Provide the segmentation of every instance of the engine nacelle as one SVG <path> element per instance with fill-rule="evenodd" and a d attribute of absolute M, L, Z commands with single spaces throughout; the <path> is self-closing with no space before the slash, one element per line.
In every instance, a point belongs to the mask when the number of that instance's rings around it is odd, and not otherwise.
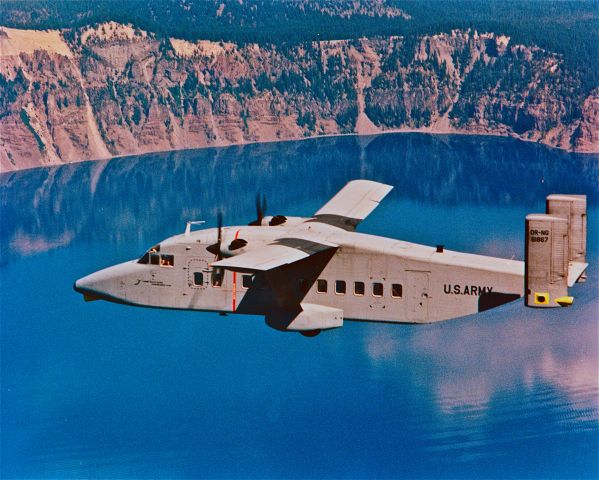
<path fill-rule="evenodd" d="M 263 226 L 280 226 L 278 225 L 289 226 L 299 224 L 304 222 L 309 219 L 305 217 L 294 217 L 279 215 L 273 216 L 266 216 L 262 219 L 261 224 Z"/>

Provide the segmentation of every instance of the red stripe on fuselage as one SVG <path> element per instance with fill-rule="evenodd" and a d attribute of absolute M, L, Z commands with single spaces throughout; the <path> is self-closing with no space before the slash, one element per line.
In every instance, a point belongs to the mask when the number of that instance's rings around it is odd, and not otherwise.
<path fill-rule="evenodd" d="M 236 284 L 237 272 L 233 271 L 233 280 L 232 301 L 232 311 L 235 312 L 236 310 Z M 240 232 L 240 230 L 237 230 L 234 238 L 237 239 Z"/>

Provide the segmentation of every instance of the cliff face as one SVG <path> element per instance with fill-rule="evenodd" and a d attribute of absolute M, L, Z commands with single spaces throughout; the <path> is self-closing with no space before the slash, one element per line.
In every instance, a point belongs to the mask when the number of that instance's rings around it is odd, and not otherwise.
<path fill-rule="evenodd" d="M 598 151 L 599 90 L 583 96 L 575 76 L 564 69 L 561 57 L 534 47 L 511 45 L 508 38 L 466 31 L 432 36 L 413 41 L 397 38 L 315 42 L 296 45 L 263 45 L 156 39 L 152 34 L 119 24 L 110 23 L 78 30 L 37 32 L 4 28 L 0 30 L 0 166 L 2 171 L 154 151 L 301 138 L 307 136 L 346 133 L 374 133 L 391 129 L 413 129 L 438 132 L 468 132 L 510 135 L 576 151 Z"/>

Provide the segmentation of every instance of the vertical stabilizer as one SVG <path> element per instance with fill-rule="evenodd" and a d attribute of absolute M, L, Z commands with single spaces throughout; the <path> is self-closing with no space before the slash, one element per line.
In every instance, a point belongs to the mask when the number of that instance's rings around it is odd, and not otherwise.
<path fill-rule="evenodd" d="M 568 295 L 568 287 L 585 280 L 586 258 L 586 242 L 587 228 L 586 195 L 573 195 L 553 194 L 546 197 L 546 214 L 531 214 L 526 217 L 526 248 L 525 273 L 526 305 L 533 307 L 549 307 L 566 306 L 572 304 L 573 298 Z"/>
<path fill-rule="evenodd" d="M 571 195 L 553 194 L 546 197 L 546 213 L 554 216 L 558 216 L 568 220 L 569 248 L 568 260 L 570 263 L 571 273 L 580 269 L 581 264 L 586 264 L 586 247 L 587 225 L 586 202 L 586 195 Z M 586 278 L 586 274 L 582 273 L 576 280 L 582 283 Z"/>
<path fill-rule="evenodd" d="M 526 244 L 525 279 L 526 305 L 532 307 L 557 307 L 563 304 L 555 300 L 561 300 L 568 295 L 569 240 L 568 229 L 568 219 L 557 216 L 545 214 L 531 214 L 526 217 Z"/>

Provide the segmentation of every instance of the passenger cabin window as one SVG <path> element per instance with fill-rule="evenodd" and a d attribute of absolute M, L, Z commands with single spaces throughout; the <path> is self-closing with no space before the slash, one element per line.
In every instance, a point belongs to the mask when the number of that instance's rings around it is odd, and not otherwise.
<path fill-rule="evenodd" d="M 214 268 L 212 272 L 211 281 L 212 286 L 215 287 L 221 287 L 223 282 L 224 273 L 222 269 L 218 268 Z"/>
<path fill-rule="evenodd" d="M 372 284 L 372 295 L 376 297 L 382 297 L 384 291 L 383 284 L 378 282 L 376 282 Z"/>
<path fill-rule="evenodd" d="M 202 272 L 194 272 L 193 277 L 193 281 L 195 286 L 202 286 L 204 283 L 204 277 Z"/>
<path fill-rule="evenodd" d="M 252 275 L 243 275 L 242 278 L 242 284 L 243 288 L 248 289 L 252 286 Z"/>
<path fill-rule="evenodd" d="M 326 293 L 328 285 L 327 284 L 327 280 L 323 279 L 318 279 L 317 282 L 317 293 Z"/>
<path fill-rule="evenodd" d="M 401 298 L 402 296 L 402 285 L 400 284 L 392 284 L 392 297 L 395 298 Z"/>
<path fill-rule="evenodd" d="M 345 294 L 346 292 L 346 282 L 341 280 L 337 280 L 335 283 L 335 293 L 338 294 Z"/>
<path fill-rule="evenodd" d="M 354 282 L 354 295 L 359 296 L 363 296 L 365 291 L 365 286 L 364 282 L 363 282 L 358 281 Z"/>

